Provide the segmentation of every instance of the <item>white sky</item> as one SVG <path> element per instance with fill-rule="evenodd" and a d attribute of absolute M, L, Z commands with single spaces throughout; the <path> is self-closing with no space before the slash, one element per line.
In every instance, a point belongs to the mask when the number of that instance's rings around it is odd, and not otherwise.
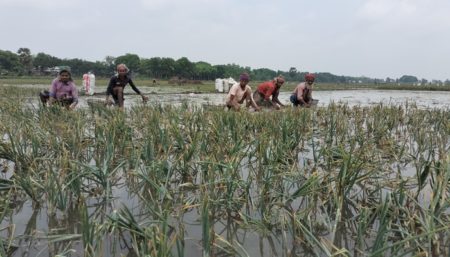
<path fill-rule="evenodd" d="M 296 67 L 298 71 L 328 72 L 338 75 L 399 78 L 403 75 L 411 75 L 427 79 L 450 79 L 450 0 L 255 0 L 41 0 L 0 0 L 0 23 L 1 28 L 0 49 L 15 52 L 21 47 L 27 47 L 35 54 L 42 52 L 61 58 L 77 58 L 94 61 L 101 61 L 108 55 L 116 57 L 128 53 L 138 54 L 141 58 L 162 57 L 180 58 L 185 56 L 192 62 L 205 61 L 214 65 L 234 63 L 243 66 L 288 71 L 290 67 Z"/>

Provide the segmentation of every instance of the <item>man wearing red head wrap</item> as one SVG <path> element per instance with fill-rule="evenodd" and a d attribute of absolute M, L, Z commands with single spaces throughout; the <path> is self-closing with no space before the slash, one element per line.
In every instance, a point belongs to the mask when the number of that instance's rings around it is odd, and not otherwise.
<path fill-rule="evenodd" d="M 253 95 L 253 97 L 255 101 L 258 105 L 268 105 L 272 106 L 276 109 L 278 110 L 281 106 L 285 106 L 279 101 L 278 97 L 281 86 L 283 85 L 285 81 L 283 76 L 279 76 L 270 81 L 264 82 L 258 85 L 257 89 L 256 90 Z"/>
<path fill-rule="evenodd" d="M 240 109 L 240 104 L 242 104 L 246 99 L 247 101 L 247 106 L 252 105 L 256 111 L 260 111 L 260 107 L 256 104 L 254 100 L 253 101 L 252 92 L 250 86 L 248 85 L 249 79 L 249 75 L 246 73 L 242 73 L 240 76 L 240 81 L 231 87 L 227 96 L 226 105 L 229 109 L 234 109 L 232 110 L 239 111 Z"/>
<path fill-rule="evenodd" d="M 312 98 L 312 87 L 315 80 L 315 78 L 314 74 L 309 73 L 305 75 L 305 81 L 307 82 L 303 82 L 297 85 L 297 86 L 292 93 L 290 100 L 293 104 L 294 106 L 298 106 L 298 105 L 306 107 L 310 107 L 313 99 Z"/>

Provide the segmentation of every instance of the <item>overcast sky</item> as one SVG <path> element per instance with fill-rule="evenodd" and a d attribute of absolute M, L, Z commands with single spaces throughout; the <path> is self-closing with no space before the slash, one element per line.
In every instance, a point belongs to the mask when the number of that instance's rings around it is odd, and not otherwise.
<path fill-rule="evenodd" d="M 15 52 L 21 47 L 28 47 L 34 55 L 41 51 L 60 58 L 77 58 L 94 61 L 101 61 L 107 56 L 118 56 L 128 53 L 138 54 L 141 58 L 162 57 L 180 58 L 186 56 L 191 62 L 204 61 L 213 64 L 236 64 L 253 68 L 267 68 L 286 71 L 293 67 L 300 71 L 321 72 L 330 72 L 337 75 L 364 76 L 375 78 L 398 78 L 405 74 L 427 79 L 450 79 L 450 0 L 248 0 L 45 0 L 0 0 L 0 22 L 1 26 L 0 49 Z"/>

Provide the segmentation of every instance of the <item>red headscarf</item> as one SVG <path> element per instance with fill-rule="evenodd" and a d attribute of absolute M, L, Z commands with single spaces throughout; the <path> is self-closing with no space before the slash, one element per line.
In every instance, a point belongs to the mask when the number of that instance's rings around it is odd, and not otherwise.
<path fill-rule="evenodd" d="M 310 73 L 309 73 L 305 75 L 305 81 L 310 81 L 314 82 L 315 78 L 315 75 Z"/>

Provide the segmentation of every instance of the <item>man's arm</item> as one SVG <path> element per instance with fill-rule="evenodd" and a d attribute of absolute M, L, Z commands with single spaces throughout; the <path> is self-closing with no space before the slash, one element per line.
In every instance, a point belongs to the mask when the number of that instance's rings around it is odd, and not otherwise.
<path fill-rule="evenodd" d="M 71 94 L 73 99 L 73 103 L 69 106 L 70 109 L 74 109 L 78 103 L 78 90 L 75 84 L 73 83 L 72 82 L 72 87 Z"/>
<path fill-rule="evenodd" d="M 229 102 L 232 103 L 236 100 L 233 99 L 235 99 L 235 95 L 234 94 L 230 94 Z"/>
<path fill-rule="evenodd" d="M 249 88 L 246 90 L 246 94 L 247 102 L 250 102 L 251 106 L 253 106 L 254 109 L 258 111 L 262 110 L 260 109 L 262 108 L 258 106 L 254 100 L 253 97 L 251 88 Z M 247 105 L 248 107 L 248 104 Z"/>
<path fill-rule="evenodd" d="M 129 78 L 129 83 L 132 88 L 137 94 L 141 95 L 142 99 L 144 102 L 148 100 L 148 97 L 144 96 L 141 92 L 136 86 L 132 80 L 130 79 Z"/>
<path fill-rule="evenodd" d="M 285 105 L 281 103 L 278 98 L 279 94 L 279 90 L 276 90 L 273 94 L 272 99 L 273 103 L 274 101 L 275 103 L 281 105 L 279 106 L 283 106 Z"/>
<path fill-rule="evenodd" d="M 299 86 L 297 93 L 297 97 L 298 101 L 302 104 L 300 105 L 306 105 L 307 103 L 305 102 L 303 94 L 304 94 L 305 88 L 304 86 Z"/>
<path fill-rule="evenodd" d="M 113 78 L 111 78 L 108 85 L 107 89 L 106 94 L 107 97 L 113 94 L 113 88 L 115 83 L 115 79 Z"/>

